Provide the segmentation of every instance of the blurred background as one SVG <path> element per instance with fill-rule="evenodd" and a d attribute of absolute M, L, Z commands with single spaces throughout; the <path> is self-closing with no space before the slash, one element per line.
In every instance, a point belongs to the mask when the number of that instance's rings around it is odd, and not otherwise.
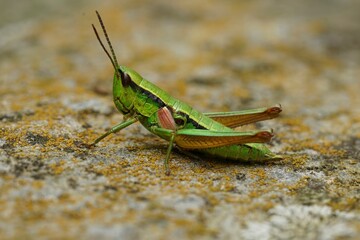
<path fill-rule="evenodd" d="M 307 109 L 319 104 L 323 104 L 323 111 L 336 111 L 359 103 L 349 99 L 356 97 L 358 81 L 352 82 L 358 73 L 355 66 L 359 61 L 359 26 L 358 1 L 230 1 L 194 1 L 183 3 L 173 3 L 166 1 L 103 1 L 101 4 L 95 1 L 42 1 L 2 1 L 0 24 L 1 28 L 0 53 L 2 72 L 6 71 L 7 60 L 14 58 L 17 60 L 17 76 L 34 71 L 63 84 L 83 88 L 95 85 L 108 90 L 112 84 L 106 84 L 111 77 L 111 67 L 95 38 L 90 26 L 91 22 L 98 25 L 94 11 L 98 10 L 102 14 L 117 53 L 120 62 L 140 72 L 144 77 L 169 90 L 177 97 L 184 96 L 194 97 L 192 89 L 199 93 L 197 97 L 209 99 L 199 103 L 199 108 L 222 110 L 256 106 L 266 104 L 281 103 L 291 107 L 287 111 L 299 112 L 297 105 Z M 2 77 L 3 85 L 8 85 L 18 78 Z M 226 85 L 221 92 L 214 91 L 221 85 Z M 59 61 L 64 61 L 65 66 L 60 66 Z M 59 75 L 59 68 L 66 70 Z M 331 97 L 325 93 L 332 91 Z M 32 69 L 21 69 L 27 66 Z M 28 60 L 33 56 L 36 60 Z"/>

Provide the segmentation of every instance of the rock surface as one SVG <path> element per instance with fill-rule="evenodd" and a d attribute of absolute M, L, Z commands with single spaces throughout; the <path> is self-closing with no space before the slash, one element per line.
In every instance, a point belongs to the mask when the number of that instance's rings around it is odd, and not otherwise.
<path fill-rule="evenodd" d="M 101 5 L 96 1 L 38 1 L 8 1 L 0 11 L 0 239 L 311 239 L 358 239 L 360 235 L 360 161 L 360 28 L 359 1 L 259 1 L 178 1 L 107 1 Z M 283 160 L 266 164 L 230 162 L 213 159 L 194 159 L 177 152 L 172 153 L 171 176 L 164 176 L 163 165 L 167 144 L 137 124 L 105 139 L 92 149 L 83 147 L 123 119 L 112 104 L 112 67 L 92 32 L 91 23 L 99 27 L 94 10 L 101 12 L 120 63 L 134 69 L 155 84 L 201 111 L 229 111 L 281 104 L 284 112 L 280 118 L 256 124 L 256 128 L 274 129 L 276 136 L 269 145 L 272 150 L 284 156 Z"/>

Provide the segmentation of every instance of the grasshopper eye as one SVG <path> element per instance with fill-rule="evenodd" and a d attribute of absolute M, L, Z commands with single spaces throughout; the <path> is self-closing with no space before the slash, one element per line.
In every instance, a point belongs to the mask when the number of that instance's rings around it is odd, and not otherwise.
<path fill-rule="evenodd" d="M 129 86 L 132 80 L 130 76 L 126 73 L 124 72 L 120 69 L 117 70 L 121 73 L 120 74 L 121 80 L 124 87 L 125 87 Z"/>

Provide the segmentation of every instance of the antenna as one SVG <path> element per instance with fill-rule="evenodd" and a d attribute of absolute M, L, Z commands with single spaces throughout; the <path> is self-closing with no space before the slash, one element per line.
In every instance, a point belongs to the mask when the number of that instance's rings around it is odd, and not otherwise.
<path fill-rule="evenodd" d="M 105 27 L 101 17 L 97 10 L 96 12 L 97 16 L 102 29 L 107 42 L 111 52 L 111 56 L 109 53 L 102 42 L 96 29 L 93 23 L 92 25 L 93 29 L 97 38 L 103 49 L 109 58 L 117 73 L 119 69 L 119 64 L 118 64 L 116 56 L 111 43 Z"/>

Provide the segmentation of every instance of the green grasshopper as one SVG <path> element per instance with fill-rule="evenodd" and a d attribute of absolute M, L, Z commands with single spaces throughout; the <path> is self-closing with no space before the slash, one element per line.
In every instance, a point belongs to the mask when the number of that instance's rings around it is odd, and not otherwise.
<path fill-rule="evenodd" d="M 242 111 L 226 112 L 201 113 L 190 106 L 173 97 L 163 90 L 145 79 L 132 69 L 119 65 L 108 35 L 100 14 L 96 11 L 98 19 L 111 52 L 111 56 L 104 45 L 94 25 L 92 26 L 98 41 L 109 58 L 115 70 L 113 81 L 113 99 L 116 107 L 124 116 L 124 120 L 96 139 L 90 146 L 93 146 L 110 134 L 115 133 L 138 121 L 148 130 L 154 134 L 168 141 L 169 144 L 164 162 L 165 174 L 170 175 L 169 164 L 170 154 L 175 143 L 179 150 L 192 155 L 197 153 L 204 154 L 217 158 L 246 161 L 255 161 L 274 160 L 281 159 L 281 156 L 272 153 L 263 143 L 269 142 L 273 136 L 272 131 L 251 131 L 243 132 L 233 131 L 236 127 L 277 117 L 282 110 L 280 105 L 268 108 L 261 108 Z"/>

